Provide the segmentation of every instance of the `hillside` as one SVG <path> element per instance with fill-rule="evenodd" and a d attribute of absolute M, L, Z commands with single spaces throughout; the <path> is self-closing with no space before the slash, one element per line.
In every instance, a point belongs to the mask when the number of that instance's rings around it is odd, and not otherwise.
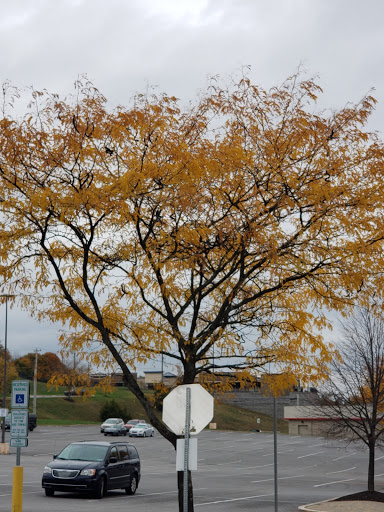
<path fill-rule="evenodd" d="M 64 395 L 65 388 L 54 388 L 48 389 L 45 383 L 38 383 L 36 408 L 38 420 L 38 425 L 100 423 L 100 411 L 106 401 L 114 399 L 126 412 L 125 420 L 132 418 L 145 418 L 146 416 L 141 405 L 131 392 L 125 388 L 119 387 L 114 388 L 113 393 L 104 393 L 98 389 L 94 397 L 86 398 L 78 396 L 69 398 Z M 256 430 L 273 431 L 273 420 L 270 416 L 258 412 L 221 403 L 219 397 L 215 399 L 214 417 L 213 421 L 219 430 L 248 431 Z M 278 432 L 288 432 L 288 424 L 283 420 L 278 418 Z M 33 394 L 33 385 L 31 385 L 30 409 L 32 410 Z M 145 391 L 150 395 L 152 391 Z"/>

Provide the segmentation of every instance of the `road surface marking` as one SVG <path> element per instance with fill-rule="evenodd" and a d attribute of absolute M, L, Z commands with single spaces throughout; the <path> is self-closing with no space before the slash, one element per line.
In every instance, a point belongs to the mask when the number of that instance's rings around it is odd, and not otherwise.
<path fill-rule="evenodd" d="M 326 475 L 340 473 L 353 470 L 354 469 L 356 469 L 356 467 L 352 467 L 347 469 L 336 471 L 325 473 Z"/>
<path fill-rule="evenodd" d="M 337 461 L 347 457 L 349 457 L 356 454 L 356 452 L 354 452 L 354 453 L 339 457 L 340 458 L 332 459 L 332 461 Z"/>
<path fill-rule="evenodd" d="M 197 504 L 193 504 L 195 508 L 199 506 L 209 505 L 214 504 L 225 503 L 239 501 L 243 500 L 247 500 L 264 497 L 272 496 L 275 494 L 266 494 L 262 495 L 258 495 L 246 497 L 236 498 L 209 502 Z"/>
<path fill-rule="evenodd" d="M 346 482 L 356 480 L 355 478 L 351 478 L 351 479 L 336 481 L 320 484 L 315 485 L 312 487 L 319 487 L 323 486 L 332 485 L 334 484 Z"/>
<path fill-rule="evenodd" d="M 283 451 L 278 451 L 277 454 L 283 454 L 288 453 L 294 451 L 293 449 L 289 450 Z M 274 455 L 274 453 L 270 453 L 262 455 L 264 457 Z"/>
<path fill-rule="evenodd" d="M 297 478 L 301 478 L 305 476 L 306 475 L 294 475 L 296 476 L 282 477 L 278 477 L 278 480 L 292 479 Z M 270 481 L 274 481 L 274 478 L 268 478 L 270 479 L 266 479 L 255 481 L 250 481 L 250 483 L 260 483 Z"/>
<path fill-rule="evenodd" d="M 300 459 L 313 456 L 323 453 L 325 452 L 323 451 L 319 451 L 321 452 L 312 453 L 310 454 L 297 457 L 297 459 Z"/>

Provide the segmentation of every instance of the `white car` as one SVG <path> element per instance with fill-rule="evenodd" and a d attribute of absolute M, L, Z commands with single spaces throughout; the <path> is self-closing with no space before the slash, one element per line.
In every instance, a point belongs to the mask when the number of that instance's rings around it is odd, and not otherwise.
<path fill-rule="evenodd" d="M 120 418 L 110 418 L 101 424 L 100 430 L 102 434 L 104 432 L 106 428 L 113 427 L 117 428 L 121 426 L 121 430 L 125 429 L 124 425 L 124 421 Z"/>
<path fill-rule="evenodd" d="M 154 429 L 150 424 L 144 423 L 139 423 L 132 427 L 129 431 L 129 435 L 130 437 L 134 436 L 135 437 L 150 437 L 154 436 Z"/>

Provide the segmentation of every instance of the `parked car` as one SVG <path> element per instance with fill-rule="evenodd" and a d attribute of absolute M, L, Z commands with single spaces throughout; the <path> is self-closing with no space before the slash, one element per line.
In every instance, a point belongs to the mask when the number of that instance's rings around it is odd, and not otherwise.
<path fill-rule="evenodd" d="M 100 429 L 101 433 L 103 433 L 105 429 L 105 428 L 119 425 L 124 428 L 124 421 L 120 418 L 109 418 L 102 423 Z"/>
<path fill-rule="evenodd" d="M 36 427 L 37 425 L 37 418 L 36 414 L 32 413 L 29 413 L 28 418 L 28 427 L 29 431 L 33 431 Z M 10 430 L 11 422 L 11 413 L 9 413 L 5 418 L 5 430 Z"/>
<path fill-rule="evenodd" d="M 134 436 L 135 437 L 143 437 L 154 436 L 154 429 L 150 424 L 144 423 L 139 423 L 130 429 L 129 434 L 130 437 Z"/>
<path fill-rule="evenodd" d="M 130 429 L 139 423 L 145 423 L 147 422 L 143 419 L 132 419 L 125 423 L 125 429 L 126 429 L 128 433 Z"/>
<path fill-rule="evenodd" d="M 69 390 L 64 391 L 64 395 L 67 396 L 76 396 L 81 395 L 82 397 L 85 393 L 85 389 L 83 387 L 79 392 L 74 388 L 72 388 Z"/>
<path fill-rule="evenodd" d="M 4 422 L 4 424 L 5 430 L 10 430 L 11 420 L 11 413 L 10 413 L 5 417 Z"/>
<path fill-rule="evenodd" d="M 131 495 L 135 493 L 141 478 L 140 458 L 136 449 L 132 444 L 124 442 L 81 441 L 68 444 L 58 455 L 54 455 L 54 460 L 45 466 L 42 479 L 42 486 L 45 490 L 46 496 L 53 496 L 56 491 L 67 492 L 86 492 L 91 493 L 97 498 L 102 498 L 111 489 L 124 489 L 126 493 Z"/>
<path fill-rule="evenodd" d="M 126 436 L 128 432 L 125 428 L 124 424 L 118 423 L 114 424 L 109 425 L 111 426 L 105 426 L 104 429 L 104 436 L 111 435 L 113 435 L 117 436 L 122 435 Z"/>
<path fill-rule="evenodd" d="M 32 431 L 36 428 L 37 424 L 37 415 L 33 413 L 29 413 L 28 420 L 28 425 L 29 431 Z"/>

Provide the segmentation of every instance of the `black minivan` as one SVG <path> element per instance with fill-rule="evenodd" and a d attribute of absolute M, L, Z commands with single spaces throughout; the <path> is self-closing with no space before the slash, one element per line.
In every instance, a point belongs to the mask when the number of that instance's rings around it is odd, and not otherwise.
<path fill-rule="evenodd" d="M 68 444 L 59 454 L 54 456 L 54 460 L 45 466 L 42 479 L 42 486 L 45 490 L 46 496 L 53 496 L 55 491 L 70 492 L 90 492 L 97 498 L 102 498 L 111 489 L 124 489 L 127 494 L 134 494 L 140 481 L 141 472 L 139 455 L 135 447 L 131 444 L 123 442 L 84 441 Z"/>

